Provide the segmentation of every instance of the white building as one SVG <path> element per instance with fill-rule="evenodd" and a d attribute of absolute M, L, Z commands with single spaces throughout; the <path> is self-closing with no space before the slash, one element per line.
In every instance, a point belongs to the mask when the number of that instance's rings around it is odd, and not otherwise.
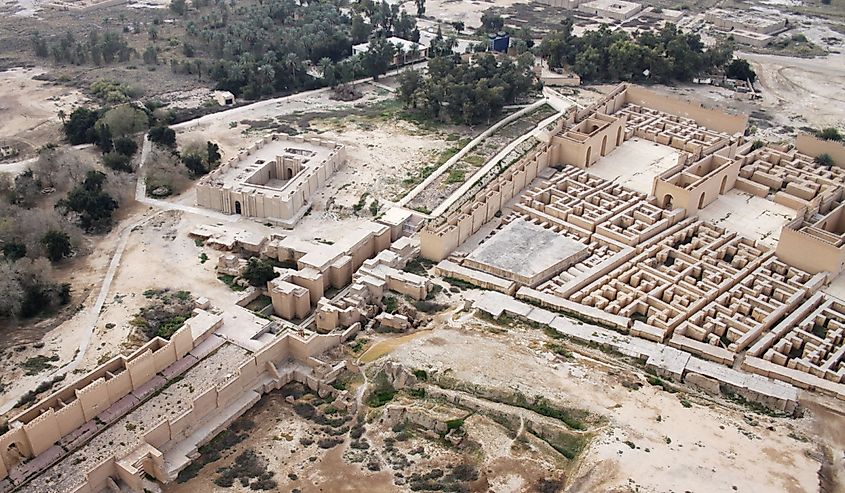
<path fill-rule="evenodd" d="M 428 47 L 422 44 L 397 37 L 389 37 L 386 40 L 397 48 L 397 52 L 392 65 L 397 66 L 415 62 L 427 58 L 428 52 Z M 353 52 L 353 56 L 363 55 L 369 50 L 370 46 L 369 42 L 355 45 L 352 48 Z"/>

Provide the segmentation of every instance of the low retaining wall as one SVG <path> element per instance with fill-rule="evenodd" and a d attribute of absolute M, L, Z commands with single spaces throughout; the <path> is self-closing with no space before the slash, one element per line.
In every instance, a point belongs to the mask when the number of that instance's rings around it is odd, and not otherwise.
<path fill-rule="evenodd" d="M 750 401 L 759 402 L 770 408 L 787 413 L 793 413 L 798 405 L 798 391 L 794 386 L 755 374 L 737 371 L 731 368 L 701 359 L 663 344 L 625 335 L 594 325 L 588 325 L 563 317 L 542 308 L 529 305 L 513 298 L 496 292 L 486 292 L 473 304 L 474 308 L 497 318 L 503 313 L 534 323 L 551 327 L 563 335 L 584 343 L 598 345 L 637 359 L 645 363 L 647 370 L 682 383 L 691 376 L 691 383 L 706 390 L 708 381 L 717 381 L 720 389 L 739 395 Z"/>

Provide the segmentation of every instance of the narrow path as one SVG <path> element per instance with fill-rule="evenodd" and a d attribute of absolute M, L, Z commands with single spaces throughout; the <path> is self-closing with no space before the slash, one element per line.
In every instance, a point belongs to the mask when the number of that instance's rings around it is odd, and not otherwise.
<path fill-rule="evenodd" d="M 76 369 L 83 359 L 92 339 L 102 309 L 111 287 L 115 275 L 120 265 L 121 258 L 133 229 L 144 225 L 162 213 L 164 211 L 158 211 L 153 214 L 123 227 L 120 233 L 118 243 L 112 256 L 107 270 L 96 299 L 94 303 L 77 313 L 71 320 L 81 318 L 86 330 L 79 336 L 79 344 L 72 360 L 47 375 L 40 381 L 44 382 L 52 379 L 60 375 L 65 375 Z M 16 391 L 3 394 L 4 403 L 0 406 L 0 414 L 5 413 L 11 410 L 28 389 L 16 389 Z"/>
<path fill-rule="evenodd" d="M 548 102 L 548 98 L 542 98 L 510 115 L 506 116 L 477 136 L 444 163 L 401 199 L 396 205 L 403 207 L 409 203 L 420 193 L 485 139 L 501 128 L 529 112 L 539 108 Z"/>
<path fill-rule="evenodd" d="M 503 159 L 512 151 L 522 143 L 544 131 L 546 126 L 553 122 L 565 114 L 565 110 L 561 110 L 537 124 L 533 129 L 531 129 L 521 136 L 514 140 L 497 154 L 486 162 L 470 179 L 465 182 L 449 197 L 445 200 L 431 213 L 430 217 L 437 218 L 451 208 L 453 204 L 459 200 L 475 186 L 478 181 L 482 179 Z M 548 99 L 544 98 L 538 102 L 546 105 Z"/>

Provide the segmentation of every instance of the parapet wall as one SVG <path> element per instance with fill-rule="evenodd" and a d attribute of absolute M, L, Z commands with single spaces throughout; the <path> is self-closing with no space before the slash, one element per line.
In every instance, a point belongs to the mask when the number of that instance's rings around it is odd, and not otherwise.
<path fill-rule="evenodd" d="M 831 157 L 835 165 L 841 168 L 845 168 L 845 145 L 839 142 L 828 140 L 820 139 L 812 135 L 805 133 L 799 133 L 796 142 L 796 149 L 800 152 L 809 156 L 816 157 L 822 154 L 826 154 Z"/>
<path fill-rule="evenodd" d="M 190 318 L 169 340 L 156 337 L 127 357 L 119 355 L 82 377 L 67 385 L 9 420 L 10 430 L 0 436 L 0 479 L 5 478 L 9 471 L 21 461 L 36 457 L 51 448 L 64 437 L 76 430 L 131 393 L 144 387 L 160 372 L 188 354 L 195 347 Z M 196 342 L 201 340 L 223 320 L 217 317 L 217 323 L 200 330 Z"/>
<path fill-rule="evenodd" d="M 439 261 L 445 258 L 485 224 L 493 219 L 499 211 L 543 170 L 549 166 L 551 155 L 549 147 L 533 151 L 509 167 L 485 187 L 476 193 L 473 199 L 466 201 L 456 210 L 451 212 L 421 231 L 421 256 L 433 261 Z"/>
<path fill-rule="evenodd" d="M 114 447 L 124 452 L 105 451 L 106 459 L 96 464 L 82 463 L 74 466 L 73 492 L 96 493 L 109 489 L 120 478 L 131 487 L 140 486 L 139 475 L 151 477 L 162 483 L 174 481 L 176 473 L 190 463 L 191 452 L 182 455 L 178 449 L 164 461 L 164 454 L 169 454 L 181 441 L 188 440 L 198 446 L 212 438 L 216 432 L 252 406 L 264 392 L 279 388 L 292 380 L 300 381 L 319 393 L 340 393 L 326 384 L 343 368 L 330 366 L 314 357 L 338 345 L 353 335 L 361 327 L 357 325 L 338 333 L 327 335 L 312 334 L 306 338 L 290 332 L 282 333 L 262 349 L 242 361 L 233 372 L 223 379 L 210 379 L 204 382 L 206 388 L 193 389 L 185 396 L 189 401 L 177 414 L 169 413 L 138 428 L 137 440 L 139 445 L 127 456 L 124 448 Z M 43 426 L 57 427 L 55 414 L 49 411 L 35 418 L 32 423 L 44 422 Z M 2 436 L 5 443 L 12 437 L 25 438 L 17 428 Z M 52 439 L 41 429 L 38 436 L 43 448 Z M 122 412 L 127 413 L 143 403 L 137 402 Z M 293 370 L 285 368 L 291 360 L 298 363 Z M 44 468 L 49 467 L 54 457 L 44 459 Z M 138 362 L 151 360 L 149 356 L 134 358 Z M 37 478 L 36 489 L 44 478 Z M 122 426 L 121 422 L 113 421 L 113 426 Z M 190 327 L 180 328 L 190 334 Z M 72 452 L 78 445 L 66 448 Z M 61 458 L 64 452 L 57 452 L 57 458 Z M 124 456 L 108 456 L 113 453 Z M 3 442 L 4 452 L 8 446 Z M 179 345 L 171 344 L 163 348 Z"/>
<path fill-rule="evenodd" d="M 710 129 L 729 134 L 743 134 L 748 124 L 748 115 L 731 115 L 721 111 L 707 108 L 700 104 L 670 96 L 662 95 L 639 86 L 627 84 L 624 93 L 624 102 L 636 104 L 694 120 L 699 124 Z"/>

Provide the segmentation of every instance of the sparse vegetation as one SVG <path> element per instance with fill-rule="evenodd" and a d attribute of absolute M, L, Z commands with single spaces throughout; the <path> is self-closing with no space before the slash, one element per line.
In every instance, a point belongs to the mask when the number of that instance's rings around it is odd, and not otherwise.
<path fill-rule="evenodd" d="M 26 375 L 29 376 L 36 375 L 46 370 L 54 368 L 53 363 L 59 361 L 59 355 L 50 356 L 38 355 L 25 360 L 21 365 L 24 370 Z"/>
<path fill-rule="evenodd" d="M 169 290 L 148 290 L 145 294 L 149 293 L 148 299 L 152 302 L 147 306 L 142 308 L 129 323 L 137 328 L 149 339 L 157 336 L 167 340 L 177 331 L 192 314 L 194 307 L 193 297 L 186 291 L 173 292 Z"/>
<path fill-rule="evenodd" d="M 816 131 L 816 136 L 820 138 L 825 140 L 829 140 L 839 142 L 843 141 L 845 139 L 838 129 L 834 127 L 828 127 L 820 130 Z"/>
<path fill-rule="evenodd" d="M 367 404 L 371 407 L 380 407 L 391 401 L 396 394 L 396 391 L 388 380 L 386 374 L 381 370 L 374 380 L 372 389 L 367 399 Z"/>

